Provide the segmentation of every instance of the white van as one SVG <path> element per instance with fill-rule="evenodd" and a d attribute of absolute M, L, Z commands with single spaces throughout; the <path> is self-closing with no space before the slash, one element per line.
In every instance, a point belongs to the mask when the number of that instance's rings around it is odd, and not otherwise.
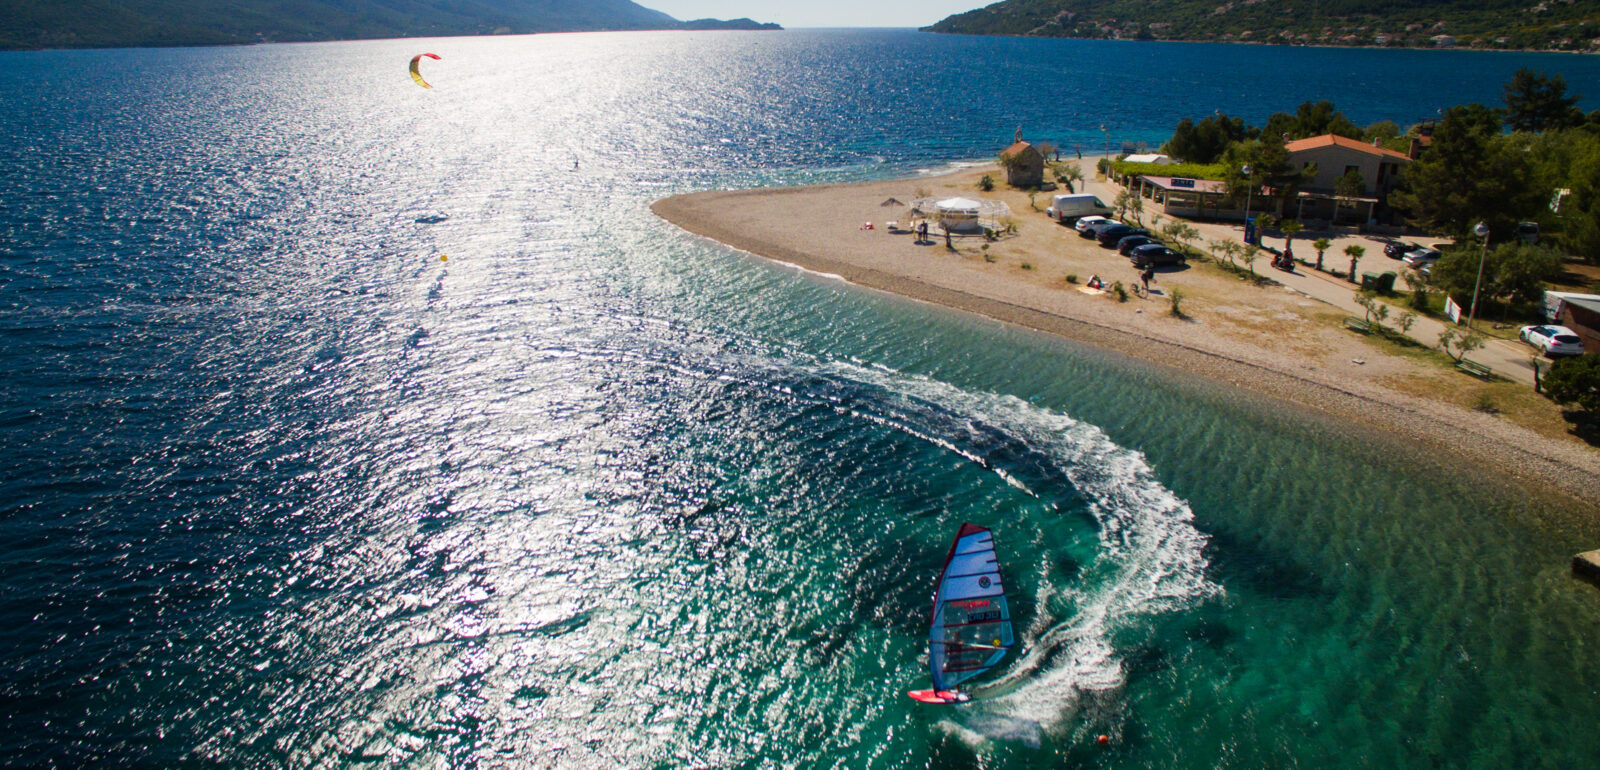
<path fill-rule="evenodd" d="M 1051 205 L 1046 210 L 1046 215 L 1063 224 L 1072 223 L 1080 217 L 1092 215 L 1109 216 L 1113 211 L 1093 194 L 1064 194 L 1054 196 Z"/>

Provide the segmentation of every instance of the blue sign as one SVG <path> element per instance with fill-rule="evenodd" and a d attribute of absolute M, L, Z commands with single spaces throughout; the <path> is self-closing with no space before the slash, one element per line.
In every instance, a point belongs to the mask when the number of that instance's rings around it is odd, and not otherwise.
<path fill-rule="evenodd" d="M 1171 183 L 1171 188 L 1195 188 L 1195 180 L 1187 178 L 1172 178 Z"/>

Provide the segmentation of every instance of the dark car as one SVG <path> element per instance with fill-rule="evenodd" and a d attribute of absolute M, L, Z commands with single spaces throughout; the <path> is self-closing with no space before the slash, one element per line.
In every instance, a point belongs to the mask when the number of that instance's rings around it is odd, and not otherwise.
<path fill-rule="evenodd" d="M 1116 221 L 1107 219 L 1092 224 L 1079 232 L 1080 237 L 1093 239 L 1098 237 L 1099 232 L 1103 229 L 1114 227 L 1128 227 Z"/>
<path fill-rule="evenodd" d="M 1384 255 L 1391 259 L 1400 259 L 1407 253 L 1420 249 L 1418 245 L 1399 241 L 1395 241 L 1386 244 L 1384 248 Z"/>
<path fill-rule="evenodd" d="M 1148 235 L 1130 235 L 1123 238 L 1117 242 L 1117 247 L 1118 253 L 1124 256 L 1128 256 L 1134 248 L 1153 243 L 1159 243 L 1158 240 Z"/>
<path fill-rule="evenodd" d="M 1124 237 L 1135 235 L 1149 235 L 1147 231 L 1127 225 L 1118 225 L 1112 227 L 1102 228 L 1097 231 L 1097 240 L 1102 247 L 1113 247 Z"/>
<path fill-rule="evenodd" d="M 1184 264 L 1186 260 L 1184 255 L 1158 243 L 1153 243 L 1138 247 L 1132 250 L 1130 257 L 1134 266 L 1140 268 L 1151 266 L 1174 265 Z"/>

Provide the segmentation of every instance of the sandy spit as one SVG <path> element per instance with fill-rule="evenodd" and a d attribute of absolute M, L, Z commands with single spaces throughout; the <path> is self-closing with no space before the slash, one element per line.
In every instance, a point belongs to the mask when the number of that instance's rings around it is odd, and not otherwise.
<path fill-rule="evenodd" d="M 1190 269 L 1159 274 L 1154 285 L 1163 294 L 1122 303 L 1076 291 L 1063 277 L 1075 271 L 1080 284 L 1093 274 L 1130 285 L 1138 279 L 1126 260 L 1035 213 L 1026 194 L 1013 191 L 977 192 L 971 182 L 997 169 L 967 169 L 940 176 L 850 184 L 693 193 L 655 201 L 651 211 L 680 228 L 740 250 L 821 273 L 834 274 L 854 284 L 973 313 L 1123 354 L 1368 426 L 1420 444 L 1428 451 L 1457 456 L 1570 509 L 1586 521 L 1600 515 L 1600 452 L 1581 443 L 1548 438 L 1484 413 L 1401 393 L 1383 385 L 1387 379 L 1424 372 L 1416 362 L 1386 354 L 1337 329 L 1337 323 L 1295 324 L 1313 328 L 1310 336 L 1284 343 L 1286 319 L 1313 318 L 1327 309 L 1292 292 L 1253 288 L 1214 270 Z M 907 221 L 909 209 L 881 205 L 891 197 L 907 203 L 921 194 L 995 198 L 1010 204 L 1019 233 L 982 248 L 982 238 L 955 238 L 952 252 L 940 236 L 918 245 L 911 236 L 885 230 L 885 220 Z M 1183 290 L 1186 319 L 1171 318 L 1164 296 L 1174 288 Z"/>

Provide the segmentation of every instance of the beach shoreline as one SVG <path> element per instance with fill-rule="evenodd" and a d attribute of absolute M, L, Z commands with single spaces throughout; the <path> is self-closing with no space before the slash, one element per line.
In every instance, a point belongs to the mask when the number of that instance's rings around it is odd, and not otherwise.
<path fill-rule="evenodd" d="M 1325 334 L 1312 353 L 1250 343 L 1250 322 L 1230 326 L 1226 304 L 1206 302 L 1218 292 L 1206 276 L 1194 270 L 1157 277 L 1184 290 L 1186 303 L 1202 309 L 1187 319 L 1171 317 L 1163 303 L 1133 306 L 1079 293 L 1052 273 L 1081 264 L 1086 271 L 1104 269 L 1106 280 L 1134 280 L 1121 257 L 1106 257 L 1039 214 L 1013 206 L 1019 240 L 1036 240 L 1033 251 L 1000 241 L 1008 256 L 969 236 L 950 251 L 939 237 L 931 244 L 910 245 L 910 235 L 862 229 L 863 223 L 895 214 L 878 202 L 938 189 L 965 189 L 981 175 L 998 169 L 979 167 L 903 179 L 825 185 L 691 193 L 657 200 L 650 210 L 681 229 L 738 250 L 873 289 L 1039 331 L 1374 428 L 1490 470 L 1538 496 L 1600 508 L 1600 452 L 1581 443 L 1550 438 L 1484 413 L 1400 392 L 1386 385 L 1416 363 L 1357 348 L 1349 335 Z M 1323 312 L 1302 298 L 1286 297 L 1280 300 L 1295 312 Z M 994 193 L 962 193 L 1004 198 L 998 187 Z"/>

